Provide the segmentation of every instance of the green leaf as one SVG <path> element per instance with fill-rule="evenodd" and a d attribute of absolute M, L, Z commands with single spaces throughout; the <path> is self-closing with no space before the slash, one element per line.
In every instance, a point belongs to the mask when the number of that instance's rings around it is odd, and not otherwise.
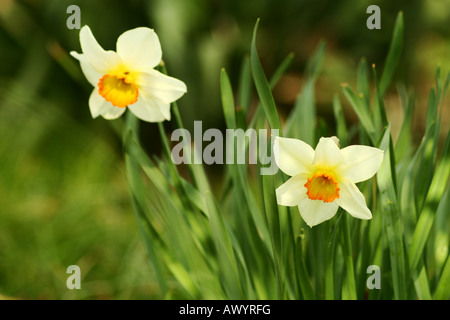
<path fill-rule="evenodd" d="M 297 274 L 297 276 L 303 297 L 306 300 L 315 300 L 316 298 L 307 269 L 305 263 L 302 246 L 302 240 L 299 235 L 295 244 L 295 263 Z"/>
<path fill-rule="evenodd" d="M 236 129 L 236 124 L 235 109 L 234 102 L 233 93 L 231 85 L 229 78 L 225 69 L 222 69 L 220 79 L 221 90 L 221 94 L 223 110 L 227 128 L 232 129 Z"/>
<path fill-rule="evenodd" d="M 294 57 L 295 56 L 293 53 L 289 53 L 286 58 L 282 61 L 275 71 L 270 79 L 269 84 L 272 89 L 273 89 L 278 82 L 286 71 L 291 65 Z"/>
<path fill-rule="evenodd" d="M 353 257 L 352 258 L 353 253 L 351 243 L 350 231 L 349 226 L 348 217 L 345 213 L 342 218 L 343 222 L 343 229 L 341 230 L 342 234 L 343 246 L 343 251 L 345 258 L 345 265 L 347 272 L 346 283 L 344 287 L 346 290 L 345 295 L 343 292 L 343 296 L 344 296 L 351 300 L 356 300 L 357 298 L 355 280 L 354 268 Z"/>
<path fill-rule="evenodd" d="M 222 278 L 224 288 L 227 294 L 228 299 L 239 299 L 243 298 L 241 284 L 240 284 L 237 266 L 230 238 L 228 235 L 228 230 L 226 227 L 218 206 L 212 194 L 208 190 L 205 194 L 207 208 L 211 231 L 217 252 L 216 256 L 218 260 L 220 268 L 220 275 Z"/>
<path fill-rule="evenodd" d="M 275 102 L 272 95 L 271 90 L 263 71 L 258 55 L 256 47 L 256 35 L 259 23 L 259 18 L 256 23 L 254 28 L 251 49 L 251 66 L 253 78 L 260 100 L 264 110 L 271 129 L 278 129 L 281 136 L 281 125 L 276 107 Z"/>
<path fill-rule="evenodd" d="M 337 131 L 337 136 L 340 140 L 341 147 L 342 146 L 347 146 L 349 142 L 348 134 L 348 130 L 346 124 L 345 118 L 340 100 L 338 94 L 335 94 L 333 100 L 333 111 L 336 123 Z"/>
<path fill-rule="evenodd" d="M 397 16 L 392 37 L 391 42 L 386 61 L 380 81 L 380 96 L 384 97 L 393 77 L 394 73 L 399 61 L 402 52 L 403 42 L 403 31 L 404 27 L 403 18 L 403 13 L 404 12 L 400 11 Z"/>
<path fill-rule="evenodd" d="M 251 74 L 250 61 L 247 56 L 243 61 L 241 67 L 239 78 L 238 95 L 239 99 L 238 106 L 244 109 L 244 115 L 247 115 L 250 109 L 251 98 L 252 94 L 252 78 Z"/>
<path fill-rule="evenodd" d="M 441 158 L 435 173 L 428 193 L 425 202 L 424 208 L 420 216 L 410 244 L 408 255 L 411 270 L 415 270 L 419 260 L 422 256 L 423 251 L 434 221 L 436 211 L 448 184 L 450 173 L 450 133 L 448 133 L 447 140 Z"/>
<path fill-rule="evenodd" d="M 326 43 L 321 41 L 318 46 L 317 50 L 308 62 L 307 71 L 306 70 L 307 78 L 306 83 L 304 87 L 297 97 L 293 110 L 286 122 L 285 134 L 290 137 L 300 139 L 309 144 L 312 145 L 316 143 L 316 124 L 317 126 L 315 99 L 315 81 L 320 72 L 323 60 L 325 55 Z"/>
<path fill-rule="evenodd" d="M 434 296 L 434 299 L 439 300 L 449 300 L 450 298 L 450 257 L 448 257 L 443 271 L 437 287 L 436 292 Z"/>
<path fill-rule="evenodd" d="M 413 122 L 415 105 L 414 100 L 414 96 L 415 95 L 411 94 L 404 103 L 405 103 L 406 107 L 404 107 L 404 118 L 396 144 L 395 148 L 396 156 L 396 161 L 398 162 L 404 159 L 410 152 L 413 144 L 412 127 Z"/>
<path fill-rule="evenodd" d="M 262 184 L 264 204 L 264 208 L 269 228 L 272 247 L 275 272 L 277 283 L 277 295 L 278 299 L 282 299 L 284 283 L 283 285 L 282 269 L 283 271 L 282 244 L 278 207 L 276 199 L 274 180 L 275 175 L 262 175 Z"/>
<path fill-rule="evenodd" d="M 394 158 L 393 147 L 390 132 L 390 126 L 388 126 L 383 135 L 379 148 L 385 152 L 382 164 L 377 174 L 378 187 L 381 195 L 381 208 L 384 218 L 386 234 L 388 242 L 391 264 L 395 299 L 406 300 L 406 270 L 403 237 L 403 233 L 401 229 L 400 213 L 398 208 L 395 184 L 395 164 L 390 160 Z"/>
<path fill-rule="evenodd" d="M 370 93 L 369 72 L 367 62 L 365 58 L 362 58 L 358 66 L 357 75 L 357 84 L 356 88 L 358 96 L 363 99 L 365 108 L 367 109 L 367 112 L 370 112 Z"/>
<path fill-rule="evenodd" d="M 364 101 L 359 97 L 357 97 L 353 90 L 345 83 L 342 88 L 344 94 L 357 116 L 364 128 L 372 143 L 374 144 L 376 140 L 376 134 L 374 125 L 372 121 L 372 117 L 365 107 Z"/>

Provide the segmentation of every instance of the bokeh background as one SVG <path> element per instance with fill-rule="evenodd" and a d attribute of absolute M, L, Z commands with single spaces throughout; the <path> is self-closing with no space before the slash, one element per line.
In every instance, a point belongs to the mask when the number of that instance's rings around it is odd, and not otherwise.
<path fill-rule="evenodd" d="M 78 5 L 81 10 L 81 25 L 89 25 L 102 48 L 114 50 L 117 37 L 126 30 L 141 26 L 153 27 L 159 36 L 169 74 L 182 80 L 188 85 L 188 93 L 178 102 L 187 129 L 192 128 L 194 120 L 202 120 L 204 131 L 209 127 L 224 128 L 219 89 L 219 73 L 223 66 L 236 86 L 243 59 L 249 54 L 252 31 L 257 18 L 261 18 L 257 39 L 257 47 L 266 74 L 270 75 L 288 54 L 295 53 L 292 66 L 274 89 L 274 96 L 282 118 L 289 113 L 302 86 L 306 62 L 322 39 L 328 44 L 321 74 L 317 80 L 316 97 L 319 118 L 332 123 L 332 96 L 340 91 L 340 83 L 354 84 L 356 68 L 362 57 L 382 68 L 387 52 L 396 15 L 401 9 L 404 13 L 405 25 L 404 50 L 394 80 L 416 93 L 416 118 L 415 129 L 420 137 L 423 131 L 421 116 L 425 110 L 428 93 L 435 81 L 436 66 L 440 66 L 445 76 L 450 69 L 450 0 L 400 0 L 396 1 L 364 0 L 148 0 L 83 0 L 0 0 L 0 298 L 37 299 L 158 299 L 132 210 L 127 187 L 121 143 L 122 119 L 111 121 L 91 118 L 88 107 L 88 98 L 92 89 L 84 78 L 76 61 L 67 53 L 72 50 L 80 51 L 78 30 L 69 30 L 66 25 L 68 5 Z M 149 153 L 158 155 L 161 151 L 156 124 L 142 124 L 141 138 Z M 385 100 L 388 116 L 395 128 L 396 119 L 401 116 L 401 105 L 393 85 Z M 82 290 L 68 290 L 66 286 L 66 268 L 74 263 L 82 269 Z M 366 26 L 366 7 L 376 3 L 381 9 L 381 30 L 369 30 Z M 441 132 L 446 135 L 449 129 L 448 101 Z M 348 123 L 357 119 L 342 98 Z M 216 169 L 210 171 L 213 181 L 219 174 Z M 171 123 L 165 122 L 167 133 L 173 128 Z"/>

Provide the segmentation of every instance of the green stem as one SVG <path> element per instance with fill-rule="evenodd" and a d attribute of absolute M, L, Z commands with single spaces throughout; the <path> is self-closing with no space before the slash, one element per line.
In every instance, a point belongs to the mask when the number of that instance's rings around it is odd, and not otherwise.
<path fill-rule="evenodd" d="M 347 270 L 347 288 L 348 292 L 347 292 L 349 300 L 357 300 L 355 280 L 354 269 L 352 254 L 352 249 L 350 233 L 348 219 L 348 217 L 345 213 L 342 218 L 343 218 L 343 232 L 344 252 Z"/>

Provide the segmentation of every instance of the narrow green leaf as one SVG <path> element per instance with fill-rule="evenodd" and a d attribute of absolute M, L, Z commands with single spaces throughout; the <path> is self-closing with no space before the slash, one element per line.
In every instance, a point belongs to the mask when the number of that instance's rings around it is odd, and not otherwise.
<path fill-rule="evenodd" d="M 312 57 L 309 59 L 306 73 L 307 77 L 306 83 L 304 87 L 297 97 L 293 110 L 287 120 L 285 131 L 287 136 L 300 139 L 311 145 L 316 144 L 316 131 L 317 121 L 315 101 L 315 81 L 320 72 L 323 60 L 325 55 L 326 43 L 321 41 Z"/>
<path fill-rule="evenodd" d="M 308 276 L 308 271 L 305 264 L 302 246 L 302 240 L 300 236 L 298 236 L 295 245 L 295 264 L 297 273 L 297 277 L 302 294 L 305 300 L 314 300 L 316 299 L 309 275 Z"/>
<path fill-rule="evenodd" d="M 404 27 L 403 18 L 403 13 L 404 12 L 400 11 L 397 16 L 392 37 L 390 46 L 383 71 L 380 81 L 380 96 L 384 97 L 393 77 L 394 73 L 399 61 L 402 52 L 403 42 L 403 31 Z"/>
<path fill-rule="evenodd" d="M 450 257 L 447 257 L 447 261 L 445 264 L 444 269 L 440 278 L 434 297 L 434 299 L 439 300 L 449 300 L 450 298 Z"/>
<path fill-rule="evenodd" d="M 269 124 L 272 129 L 278 129 L 281 136 L 281 125 L 276 107 L 275 102 L 272 95 L 271 90 L 263 71 L 258 55 L 256 47 L 256 35 L 259 23 L 259 18 L 256 23 L 254 28 L 251 49 L 251 66 L 253 78 L 259 97 L 267 118 Z"/>
<path fill-rule="evenodd" d="M 413 272 L 414 283 L 415 289 L 417 293 L 418 298 L 422 300 L 432 300 L 430 288 L 428 280 L 427 273 L 425 266 L 421 263 L 420 262 L 418 269 L 417 267 L 418 270 Z"/>
<path fill-rule="evenodd" d="M 364 101 L 364 106 L 369 114 L 370 111 L 370 90 L 369 75 L 369 71 L 367 62 L 365 58 L 362 58 L 358 66 L 356 88 L 358 96 Z"/>
<path fill-rule="evenodd" d="M 325 300 L 334 300 L 338 297 L 335 296 L 335 272 L 336 274 L 335 262 L 336 248 L 337 250 L 336 242 L 337 242 L 336 238 L 339 228 L 339 223 L 343 215 L 342 209 L 341 211 L 331 233 L 330 240 L 327 247 L 326 265 L 325 284 Z"/>
<path fill-rule="evenodd" d="M 390 134 L 390 126 L 388 126 L 383 135 L 379 148 L 385 152 L 382 164 L 377 174 L 378 187 L 381 195 L 381 208 L 384 218 L 386 234 L 388 242 L 391 263 L 394 293 L 395 299 L 406 300 L 406 270 L 403 237 L 403 233 L 401 229 L 400 213 L 397 202 L 396 189 L 394 183 L 395 173 L 396 175 L 395 165 L 390 158 L 394 158 L 392 141 Z"/>
<path fill-rule="evenodd" d="M 410 244 L 408 255 L 411 270 L 415 270 L 419 260 L 422 255 L 424 248 L 432 227 L 437 209 L 448 184 L 450 173 L 450 132 L 447 137 L 446 143 L 439 163 L 434 174 L 430 188 L 426 198 L 424 208 L 420 216 Z"/>
<path fill-rule="evenodd" d="M 347 275 L 346 279 L 347 281 L 345 287 L 347 291 L 345 295 L 348 299 L 352 300 L 356 300 L 357 298 L 355 280 L 354 268 L 353 257 L 352 258 L 353 253 L 352 249 L 350 231 L 349 226 L 348 217 L 345 213 L 342 218 L 343 222 L 343 227 L 341 231 L 343 239 L 343 250 L 345 258 L 345 266 L 347 271 Z"/>
<path fill-rule="evenodd" d="M 373 116 L 375 120 L 374 122 L 375 126 L 378 130 L 379 131 L 386 126 L 387 126 L 388 122 L 386 113 L 386 109 L 384 105 L 383 96 L 381 93 L 380 87 L 379 86 L 377 74 L 375 66 L 374 65 L 372 69 L 373 73 L 373 77 L 375 85 L 375 94 L 374 109 Z"/>
<path fill-rule="evenodd" d="M 233 93 L 231 85 L 229 78 L 225 69 L 222 69 L 220 79 L 221 91 L 221 95 L 223 110 L 227 128 L 232 129 L 236 129 L 236 120 Z"/>
<path fill-rule="evenodd" d="M 273 254 L 273 259 L 277 284 L 277 295 L 278 299 L 282 299 L 283 289 L 284 284 L 283 283 L 282 271 L 283 269 L 282 265 L 283 261 L 281 239 L 281 234 L 279 216 L 275 192 L 274 179 L 275 175 L 262 175 L 262 184 L 264 203 L 264 208 L 269 228 Z"/>
<path fill-rule="evenodd" d="M 251 74 L 250 61 L 249 56 L 244 58 L 241 67 L 239 78 L 238 95 L 239 99 L 238 106 L 243 108 L 244 114 L 247 115 L 250 109 L 250 105 L 252 93 L 252 78 Z"/>
<path fill-rule="evenodd" d="M 243 298 L 241 285 L 239 279 L 237 266 L 232 246 L 225 223 L 214 198 L 212 194 L 209 191 L 205 193 L 206 203 L 211 230 L 216 248 L 217 252 L 217 257 L 220 267 L 220 272 L 225 290 L 227 294 L 228 299 L 239 299 Z"/>
<path fill-rule="evenodd" d="M 269 84 L 272 89 L 273 89 L 278 82 L 286 71 L 291 65 L 294 57 L 295 56 L 293 53 L 289 53 L 286 57 L 280 64 L 275 71 L 270 79 Z"/>
<path fill-rule="evenodd" d="M 395 148 L 396 156 L 396 161 L 398 162 L 403 159 L 411 152 L 411 148 L 413 144 L 412 127 L 414 115 L 414 109 L 415 105 L 414 100 L 414 96 L 412 93 L 405 102 L 406 106 L 404 109 L 404 118 L 396 144 Z"/>
<path fill-rule="evenodd" d="M 248 184 L 248 180 L 246 174 L 246 166 L 238 164 L 235 160 L 229 167 L 232 179 L 236 188 L 244 195 L 246 204 L 251 214 L 256 227 L 261 234 L 264 241 L 269 252 L 271 252 L 270 247 L 270 240 L 269 231 L 262 214 L 252 193 Z M 235 112 L 233 94 L 230 82 L 226 71 L 222 68 L 221 77 L 221 94 L 223 107 L 227 128 L 232 129 L 236 128 Z M 237 138 L 232 138 L 236 141 L 225 141 L 230 144 L 226 149 L 234 148 L 234 142 L 237 141 L 236 149 L 234 154 L 236 155 L 239 151 L 243 152 L 248 149 L 246 143 L 247 139 L 245 137 L 241 139 Z M 251 145 L 255 143 L 255 141 L 251 141 Z M 257 151 L 255 150 L 249 150 L 249 154 L 252 151 Z"/>
<path fill-rule="evenodd" d="M 273 89 L 292 62 L 293 56 L 292 54 L 289 54 L 281 63 L 277 68 L 274 73 L 271 77 L 269 83 L 271 89 Z M 265 121 L 261 121 L 262 116 L 264 113 L 264 111 L 261 106 L 261 101 L 257 106 L 253 116 L 248 127 L 251 128 L 263 128 L 263 125 L 258 125 L 256 124 L 260 123 Z"/>
<path fill-rule="evenodd" d="M 357 97 L 353 90 L 346 84 L 342 87 L 343 92 L 364 128 L 372 143 L 375 143 L 376 139 L 375 134 L 376 136 L 375 128 L 371 116 L 367 111 L 361 98 Z"/>
<path fill-rule="evenodd" d="M 333 111 L 336 123 L 337 131 L 337 136 L 340 140 L 341 146 L 347 146 L 349 142 L 348 134 L 348 130 L 346 124 L 345 118 L 340 100 L 338 94 L 335 94 L 333 100 Z"/>

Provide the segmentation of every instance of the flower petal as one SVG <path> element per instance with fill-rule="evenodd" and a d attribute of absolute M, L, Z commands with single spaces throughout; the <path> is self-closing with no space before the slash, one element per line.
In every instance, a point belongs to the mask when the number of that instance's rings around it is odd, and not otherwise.
<path fill-rule="evenodd" d="M 106 102 L 107 102 L 98 92 L 98 87 L 95 87 L 90 96 L 89 101 L 89 105 L 92 117 L 97 118 L 102 112 L 103 108 L 107 107 L 106 106 Z"/>
<path fill-rule="evenodd" d="M 137 102 L 133 104 L 128 106 L 131 112 L 132 112 L 140 119 L 147 122 L 161 122 L 165 120 L 170 120 L 171 116 L 170 111 L 170 104 L 165 104 L 158 101 L 154 99 L 149 98 L 144 95 L 140 93 L 139 97 Z"/>
<path fill-rule="evenodd" d="M 367 146 L 355 145 L 341 149 L 341 152 L 344 157 L 344 159 L 338 167 L 336 171 L 338 171 L 340 176 L 344 177 L 355 183 L 366 180 L 372 177 L 379 169 L 383 160 L 384 152 L 377 148 Z"/>
<path fill-rule="evenodd" d="M 303 199 L 307 197 L 307 190 L 304 186 L 307 181 L 307 174 L 299 174 L 289 179 L 279 187 L 276 190 L 277 204 L 285 206 L 295 206 L 299 204 Z"/>
<path fill-rule="evenodd" d="M 89 101 L 89 105 L 92 117 L 95 118 L 100 115 L 104 118 L 108 120 L 115 119 L 119 117 L 125 112 L 126 108 L 121 108 L 114 106 L 109 102 L 104 99 L 98 92 L 98 87 L 95 87 L 90 96 Z"/>
<path fill-rule="evenodd" d="M 323 202 L 322 200 L 313 200 L 306 198 L 300 202 L 298 206 L 301 216 L 308 226 L 312 227 L 332 218 L 336 213 L 338 209 L 339 205 L 335 201 L 330 203 Z"/>
<path fill-rule="evenodd" d="M 175 101 L 181 97 L 187 90 L 185 83 L 177 79 L 163 74 L 158 71 L 152 69 L 147 72 L 140 74 L 138 85 L 141 90 L 145 92 L 147 96 L 158 99 L 161 103 L 162 102 L 166 104 Z"/>
<path fill-rule="evenodd" d="M 106 73 L 117 65 L 121 63 L 121 59 L 117 53 L 113 51 L 106 51 L 99 45 L 88 26 L 83 26 L 80 31 L 80 42 L 83 53 L 87 63 L 98 72 L 104 74 Z"/>
<path fill-rule="evenodd" d="M 89 82 L 95 87 L 98 83 L 103 74 L 99 72 L 88 63 L 84 55 L 73 51 L 69 53 L 80 62 L 80 65 L 83 73 Z"/>
<path fill-rule="evenodd" d="M 160 43 L 158 37 L 152 28 L 140 27 L 125 32 L 118 37 L 116 48 L 117 46 L 117 52 L 122 59 L 132 68 L 137 71 L 143 71 L 152 69 L 160 63 L 162 56 L 162 52 Z"/>
<path fill-rule="evenodd" d="M 339 189 L 339 198 L 334 201 L 345 210 L 350 213 L 353 217 L 366 220 L 372 218 L 371 212 L 367 206 L 365 200 L 364 196 L 353 182 L 349 180 L 343 180 L 339 182 L 340 191 Z"/>
<path fill-rule="evenodd" d="M 340 163 L 344 158 L 339 148 L 336 143 L 336 138 L 325 138 L 321 137 L 316 147 L 315 151 L 315 155 L 313 163 L 319 167 L 334 167 Z"/>
<path fill-rule="evenodd" d="M 290 176 L 294 176 L 300 173 L 311 172 L 312 163 L 314 156 L 314 151 L 311 146 L 301 140 L 289 138 L 275 137 L 274 146 L 274 151 L 275 161 L 278 167 L 286 174 Z"/>

